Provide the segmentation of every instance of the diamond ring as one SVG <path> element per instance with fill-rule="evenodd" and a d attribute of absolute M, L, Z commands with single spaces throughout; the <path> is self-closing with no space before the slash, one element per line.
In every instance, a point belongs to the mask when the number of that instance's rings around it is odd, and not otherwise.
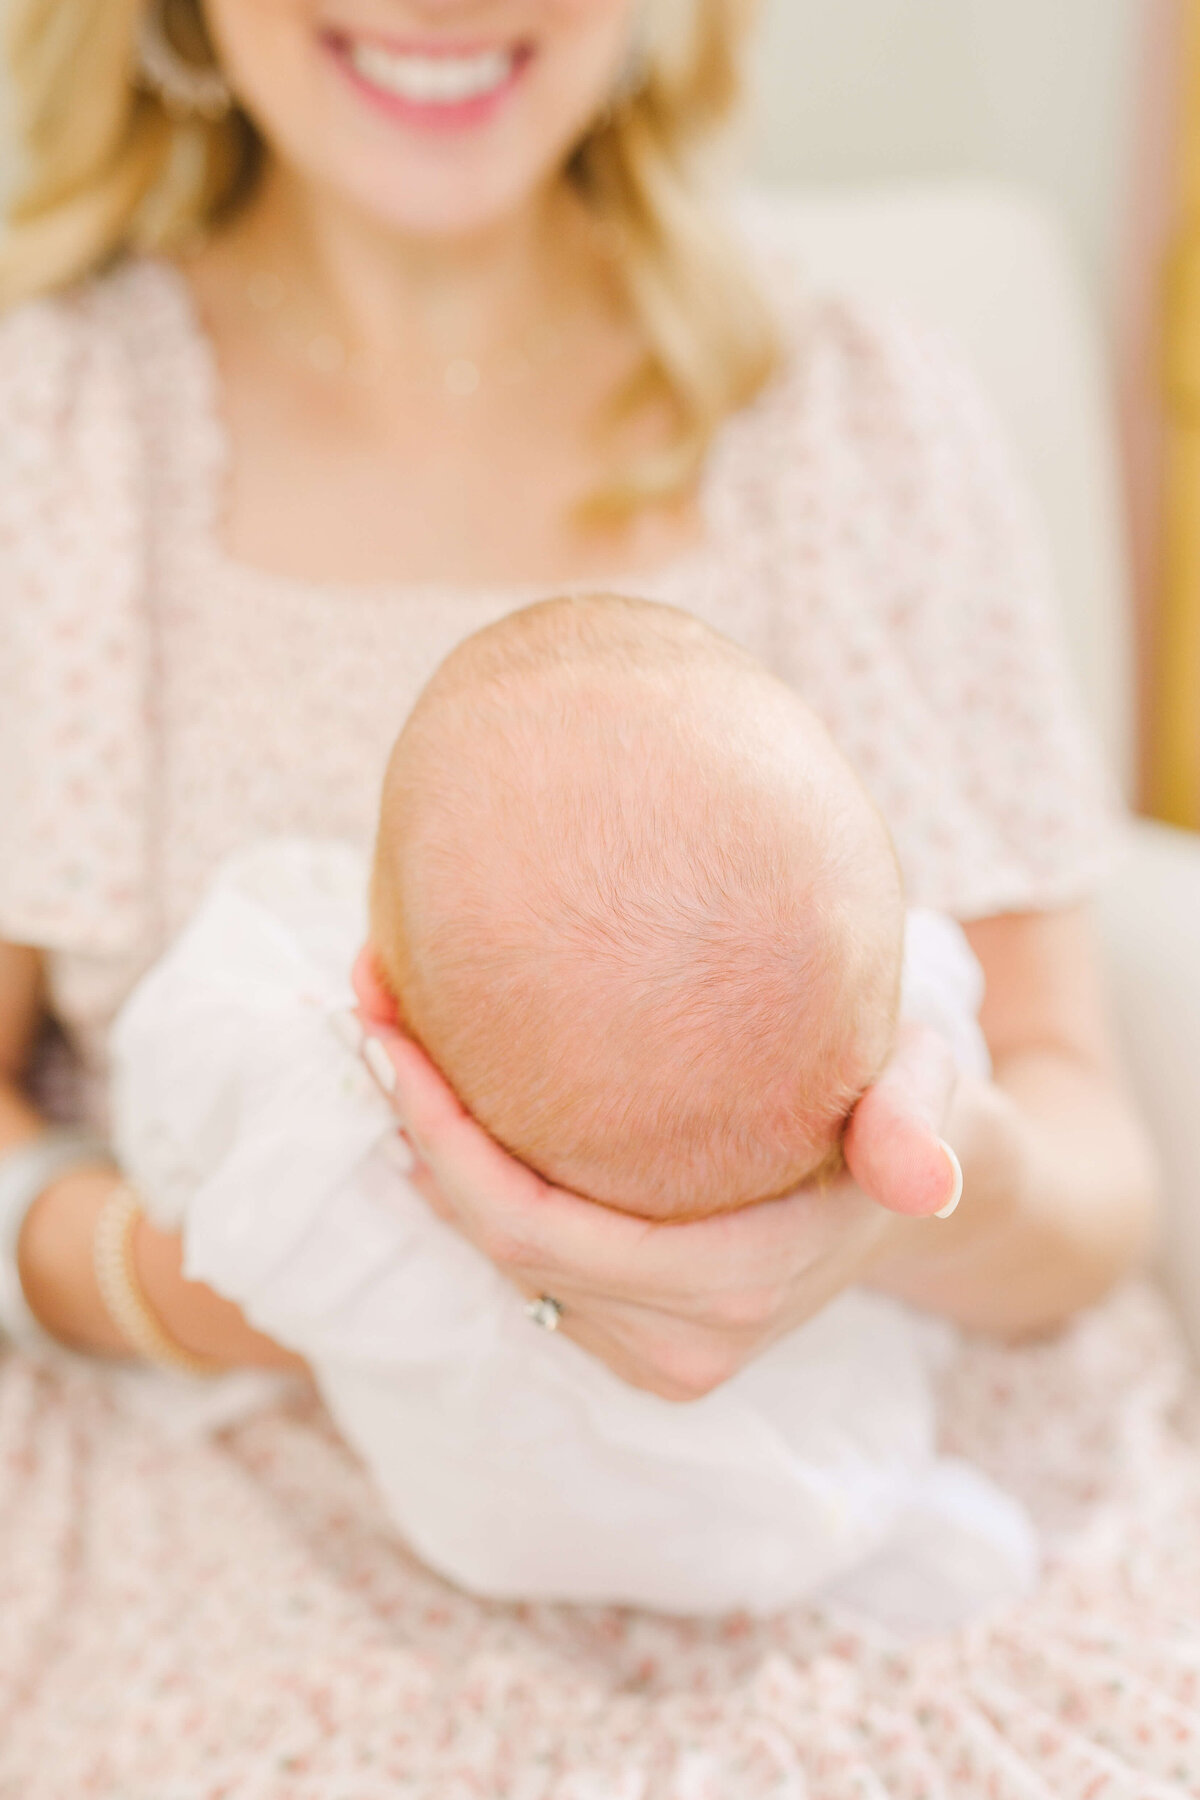
<path fill-rule="evenodd" d="M 540 1329 L 550 1332 L 557 1331 L 564 1310 L 562 1304 L 551 1296 L 543 1295 L 528 1302 L 525 1308 L 525 1316 Z"/>

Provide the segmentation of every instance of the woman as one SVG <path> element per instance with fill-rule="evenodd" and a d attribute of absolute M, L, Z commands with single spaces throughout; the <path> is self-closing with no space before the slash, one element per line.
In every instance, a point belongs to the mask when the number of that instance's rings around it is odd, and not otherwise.
<path fill-rule="evenodd" d="M 458 636 L 537 592 L 602 583 L 677 601 L 739 638 L 804 689 L 873 786 L 894 831 L 913 897 L 960 915 L 986 971 L 994 1083 L 951 1086 L 935 1044 L 913 1040 L 857 1110 L 846 1148 L 857 1185 L 651 1236 L 540 1186 L 478 1134 L 410 1044 L 380 1039 L 370 1055 L 418 1152 L 429 1197 L 573 1334 L 627 1378 L 680 1400 L 704 1392 L 851 1282 L 869 1280 L 979 1330 L 1012 1339 L 1047 1330 L 1103 1294 L 1146 1247 L 1153 1184 L 1142 1134 L 1116 1072 L 1085 903 L 1106 855 L 1104 812 L 1045 621 L 1039 561 L 970 385 L 915 331 L 806 296 L 786 229 L 767 213 L 733 239 L 709 215 L 691 165 L 733 103 L 749 7 L 721 0 L 207 0 L 203 21 L 190 0 L 22 0 L 12 8 L 12 63 L 30 158 L 0 273 L 10 313 L 0 326 L 0 769 L 7 797 L 0 826 L 0 1162 L 21 1307 L 73 1347 L 229 1364 L 286 1361 L 215 1295 L 182 1281 L 180 1245 L 147 1226 L 96 1148 L 49 1136 L 25 1083 L 48 1015 L 81 1053 L 99 1123 L 104 1029 L 139 972 L 185 919 L 223 854 L 270 831 L 366 837 L 385 747 L 423 679 Z M 160 1542 L 161 1589 L 186 1613 L 185 1557 Z M 435 1792 L 450 1791 L 433 1722 L 413 1750 Z M 951 1220 L 930 1221 L 954 1194 L 943 1138 L 962 1162 L 966 1198 Z M 232 1666 L 202 1633 L 195 1692 Z M 217 1556 L 206 1576 L 237 1610 L 238 1574 Z M 491 1613 L 443 1600 L 477 1637 Z M 481 1778 L 507 1793 L 500 1747 Z M 97 1284 L 96 1232 L 117 1258 Z M 997 1347 L 988 1369 L 1031 1366 Z M 127 1744 L 120 1791 L 139 1792 Z M 531 1672 L 549 1639 L 519 1647 Z M 283 1754 L 271 1727 L 253 1754 Z"/>

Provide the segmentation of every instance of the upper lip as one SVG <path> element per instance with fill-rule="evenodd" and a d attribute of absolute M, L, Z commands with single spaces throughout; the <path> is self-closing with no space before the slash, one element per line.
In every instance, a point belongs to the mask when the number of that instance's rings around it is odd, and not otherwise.
<path fill-rule="evenodd" d="M 385 34 L 332 25 L 324 34 L 342 47 L 354 44 L 366 44 L 392 55 L 430 58 L 445 57 L 473 57 L 495 52 L 514 52 L 523 47 L 515 40 L 496 39 L 456 40 L 437 38 L 420 39 L 391 37 Z"/>

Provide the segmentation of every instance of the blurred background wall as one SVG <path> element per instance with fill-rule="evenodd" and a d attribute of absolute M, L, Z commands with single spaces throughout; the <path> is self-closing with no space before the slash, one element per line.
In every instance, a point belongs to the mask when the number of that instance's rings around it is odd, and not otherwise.
<path fill-rule="evenodd" d="M 1037 190 L 1065 217 L 1108 320 L 1117 315 L 1128 184 L 1134 161 L 1147 0 L 768 0 L 757 70 L 761 104 L 753 130 L 754 163 L 768 177 L 840 182 L 971 174 L 1013 179 Z"/>
<path fill-rule="evenodd" d="M 755 63 L 759 101 L 750 128 L 753 165 L 768 179 L 851 185 L 968 175 L 1014 182 L 1041 197 L 1065 227 L 1103 328 L 1120 420 L 1133 581 L 1137 605 L 1145 794 L 1170 817 L 1200 823 L 1200 680 L 1191 646 L 1200 641 L 1200 593 L 1189 571 L 1176 581 L 1166 563 L 1170 522 L 1164 515 L 1170 428 L 1163 414 L 1163 262 L 1179 228 L 1181 68 L 1193 48 L 1188 33 L 1200 15 L 1200 0 L 765 0 L 764 30 Z M 1169 704 L 1177 744 L 1157 744 L 1165 676 L 1188 664 Z M 1182 582 L 1189 591 L 1170 604 L 1163 591 Z"/>

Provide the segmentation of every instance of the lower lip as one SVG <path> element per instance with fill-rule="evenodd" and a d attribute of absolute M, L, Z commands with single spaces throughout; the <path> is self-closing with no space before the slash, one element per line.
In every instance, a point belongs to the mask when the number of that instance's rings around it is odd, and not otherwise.
<path fill-rule="evenodd" d="M 351 59 L 348 43 L 334 36 L 323 38 L 324 48 L 357 93 L 378 112 L 395 121 L 421 131 L 449 133 L 481 128 L 494 119 L 522 80 L 533 58 L 533 51 L 519 49 L 513 57 L 510 73 L 497 87 L 466 100 L 452 103 L 417 102 L 378 87 L 361 75 Z"/>

